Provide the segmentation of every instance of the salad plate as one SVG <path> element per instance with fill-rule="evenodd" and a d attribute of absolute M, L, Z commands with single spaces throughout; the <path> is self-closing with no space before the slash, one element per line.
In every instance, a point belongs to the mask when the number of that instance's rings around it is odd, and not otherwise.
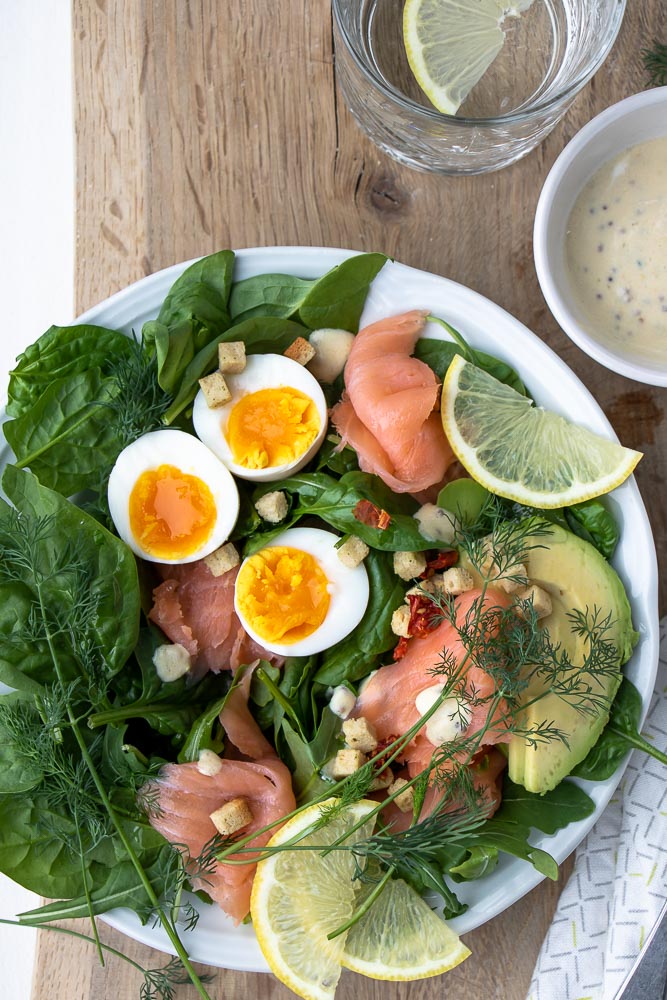
<path fill-rule="evenodd" d="M 557 355 L 515 318 L 476 292 L 447 279 L 388 260 L 371 285 L 359 326 L 415 308 L 427 309 L 457 329 L 470 345 L 512 364 L 538 404 L 609 438 L 616 435 L 591 393 Z M 657 562 L 648 518 L 634 478 L 630 478 L 607 499 L 621 530 L 620 539 L 612 563 L 625 585 L 639 642 L 624 671 L 640 693 L 645 713 L 654 685 L 658 656 Z M 192 897 L 201 915 L 194 931 L 181 930 L 182 939 L 192 959 L 208 965 L 247 971 L 269 971 L 250 925 L 237 926 L 217 907 L 204 905 Z M 457 895 L 469 908 L 449 924 L 460 935 L 496 916 L 538 884 L 544 876 L 524 862 L 504 855 L 494 872 L 482 879 L 457 886 Z M 169 289 L 190 262 L 167 268 L 134 284 L 81 315 L 77 321 L 131 333 L 140 331 L 143 323 L 156 317 Z M 249 248 L 236 252 L 234 280 L 270 273 L 285 273 L 314 279 L 354 254 L 350 251 L 307 247 Z M 595 812 L 584 821 L 573 823 L 551 837 L 535 831 L 531 842 L 562 862 L 589 831 L 611 797 L 623 773 L 620 767 L 608 781 L 580 782 L 595 804 Z M 103 915 L 105 921 L 128 936 L 165 952 L 173 951 L 164 931 L 149 922 L 143 926 L 134 911 L 119 909 Z M 445 336 L 437 324 L 428 324 L 424 337 Z M 0 466 L 11 460 L 8 447 L 0 453 Z"/>

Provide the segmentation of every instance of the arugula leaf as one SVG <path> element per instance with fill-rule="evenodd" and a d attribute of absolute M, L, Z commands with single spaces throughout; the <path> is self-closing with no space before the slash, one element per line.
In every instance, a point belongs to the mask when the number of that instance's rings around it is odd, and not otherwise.
<path fill-rule="evenodd" d="M 403 603 L 405 586 L 393 571 L 391 557 L 385 553 L 371 550 L 365 561 L 370 587 L 369 602 L 364 616 L 359 624 L 347 637 L 328 649 L 322 654 L 320 667 L 314 677 L 315 682 L 324 686 L 336 686 L 344 681 L 355 682 L 365 676 L 378 666 L 383 655 L 395 646 L 397 639 L 391 628 L 392 613 Z"/>
<path fill-rule="evenodd" d="M 10 374 L 7 411 L 10 417 L 20 417 L 34 405 L 45 390 L 56 380 L 71 377 L 93 369 L 100 369 L 104 377 L 111 374 L 117 361 L 122 357 L 128 356 L 131 350 L 131 341 L 122 333 L 97 326 L 84 324 L 66 327 L 52 326 L 33 344 L 18 357 L 16 366 Z"/>
<path fill-rule="evenodd" d="M 571 775 L 588 780 L 597 781 L 605 780 L 615 772 L 627 753 L 632 749 L 638 749 L 667 765 L 667 755 L 646 740 L 639 732 L 639 721 L 641 717 L 642 703 L 640 694 L 631 682 L 624 676 L 611 708 L 610 718 L 599 739 L 582 762 L 571 771 Z"/>
<path fill-rule="evenodd" d="M 405 511 L 418 506 L 408 497 L 401 497 L 392 493 L 378 477 L 362 472 L 347 472 L 338 480 L 322 472 L 298 474 L 282 482 L 280 488 L 292 498 L 293 504 L 286 520 L 276 528 L 257 533 L 246 545 L 244 554 L 249 555 L 258 550 L 272 537 L 297 523 L 302 517 L 316 516 L 343 533 L 357 535 L 373 548 L 385 551 L 423 551 L 433 547 L 433 543 L 425 539 L 419 530 L 418 522 Z M 388 527 L 384 530 L 362 524 L 354 515 L 354 510 L 360 500 L 369 500 L 392 516 Z M 270 484 L 256 491 L 255 500 L 275 486 Z"/>
<path fill-rule="evenodd" d="M 57 493 L 41 486 L 35 477 L 10 465 L 5 470 L 2 481 L 3 489 L 14 504 L 19 516 L 5 503 L 0 503 L 0 540 L 5 554 L 0 570 L 1 585 L 7 602 L 0 602 L 0 633 L 4 639 L 0 651 L 0 678 L 17 687 L 31 687 L 52 680 L 53 664 L 44 635 L 35 632 L 30 616 L 31 607 L 43 607 L 53 627 L 58 627 L 57 640 L 71 678 L 80 677 L 84 666 L 73 641 L 77 623 L 83 626 L 94 645 L 98 667 L 107 679 L 119 671 L 136 645 L 139 623 L 139 596 L 136 563 L 133 555 L 126 545 L 91 518 Z M 32 564 L 40 573 L 37 582 L 32 568 L 21 562 L 20 542 L 30 546 Z M 20 526 L 25 534 L 16 535 Z"/>
<path fill-rule="evenodd" d="M 327 782 L 320 777 L 320 772 L 325 763 L 334 755 L 339 746 L 337 738 L 340 731 L 340 720 L 328 710 L 324 710 L 320 724 L 313 740 L 307 742 L 296 731 L 286 717 L 282 721 L 282 732 L 290 752 L 291 758 L 292 781 L 299 804 L 304 804 L 320 796 L 327 789 Z"/>

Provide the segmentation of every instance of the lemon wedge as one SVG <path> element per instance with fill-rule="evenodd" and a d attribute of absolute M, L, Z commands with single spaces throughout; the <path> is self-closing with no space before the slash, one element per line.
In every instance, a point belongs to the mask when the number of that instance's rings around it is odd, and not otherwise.
<path fill-rule="evenodd" d="M 390 880 L 370 908 L 348 932 L 342 962 L 346 968 L 374 979 L 397 981 L 410 981 L 438 975 L 450 970 L 470 956 L 470 951 L 447 925 L 409 885 L 401 880 Z M 364 887 L 369 891 L 374 887 L 367 883 Z M 363 900 L 357 898 L 357 906 Z"/>
<path fill-rule="evenodd" d="M 632 472 L 642 455 L 615 442 L 574 424 L 559 415 L 533 405 L 532 401 L 457 355 L 449 366 L 443 386 L 441 412 L 444 431 L 457 457 L 472 477 L 493 493 L 529 506 L 548 509 L 574 504 L 606 493 L 620 485 Z"/>
<path fill-rule="evenodd" d="M 436 109 L 442 113 L 454 115 L 469 93 L 493 62 L 503 46 L 505 38 L 501 25 L 506 16 L 518 16 L 530 7 L 533 0 L 519 0 L 515 5 L 499 0 L 406 0 L 403 17 L 403 31 L 405 50 L 410 67 L 419 85 Z"/>
<path fill-rule="evenodd" d="M 299 840 L 299 850 L 276 853 L 259 862 L 254 879 L 251 898 L 251 916 L 260 947 L 273 973 L 303 1000 L 328 1000 L 333 997 L 340 974 L 345 938 L 345 933 L 329 941 L 327 935 L 347 922 L 353 914 L 359 882 L 354 880 L 355 862 L 350 851 L 335 851 L 323 856 L 321 850 L 302 850 L 310 845 L 320 847 L 332 844 L 341 837 L 348 837 L 346 844 L 352 844 L 369 836 L 375 823 L 374 815 L 352 834 L 352 827 L 377 806 L 375 802 L 364 800 L 346 808 L 319 829 Z M 321 818 L 321 812 L 336 801 L 328 800 L 304 809 L 285 824 L 269 842 L 269 847 L 284 845 L 306 831 Z"/>

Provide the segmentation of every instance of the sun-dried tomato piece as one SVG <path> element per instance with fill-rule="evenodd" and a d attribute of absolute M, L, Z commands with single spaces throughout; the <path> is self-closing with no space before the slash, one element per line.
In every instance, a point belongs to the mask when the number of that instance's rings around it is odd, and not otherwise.
<path fill-rule="evenodd" d="M 428 596 L 419 594 L 410 594 L 408 598 L 410 609 L 410 617 L 408 625 L 408 630 L 410 637 L 427 635 L 436 628 L 442 621 L 442 612 L 438 607 Z"/>
<path fill-rule="evenodd" d="M 400 637 L 398 642 L 393 652 L 393 661 L 401 660 L 406 653 L 408 648 L 408 637 Z"/>
<path fill-rule="evenodd" d="M 363 499 L 356 504 L 353 510 L 353 514 L 354 518 L 364 525 L 384 530 L 388 527 L 391 521 L 391 517 L 388 512 L 380 508 L 369 500 Z"/>
<path fill-rule="evenodd" d="M 420 577 L 422 579 L 428 579 L 437 572 L 451 567 L 457 563 L 459 559 L 459 552 L 455 549 L 444 551 L 438 553 L 431 559 L 427 560 L 427 567 Z"/>

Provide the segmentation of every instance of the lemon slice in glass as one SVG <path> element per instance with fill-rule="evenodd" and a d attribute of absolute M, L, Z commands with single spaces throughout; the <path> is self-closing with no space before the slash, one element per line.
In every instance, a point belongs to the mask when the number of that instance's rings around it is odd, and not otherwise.
<path fill-rule="evenodd" d="M 530 7 L 533 0 L 519 0 L 514 4 L 501 0 L 406 0 L 403 17 L 403 32 L 405 48 L 409 64 L 419 85 L 437 110 L 446 114 L 454 115 L 469 93 L 490 66 L 502 48 L 505 38 L 501 25 L 506 16 L 518 16 Z"/>
<path fill-rule="evenodd" d="M 441 412 L 444 430 L 455 454 L 471 476 L 492 492 L 525 505 L 548 509 L 574 504 L 606 493 L 618 486 L 631 474 L 642 454 L 574 424 L 559 415 L 536 406 L 527 398 L 457 355 L 449 366 L 443 386 Z"/>
<path fill-rule="evenodd" d="M 471 952 L 447 925 L 410 886 L 401 880 L 390 880 L 362 918 L 350 928 L 347 936 L 342 962 L 346 968 L 374 979 L 397 981 L 410 981 L 430 977 L 449 971 L 468 957 Z M 372 890 L 373 884 L 365 883 L 356 905 L 361 903 L 364 892 Z"/>

